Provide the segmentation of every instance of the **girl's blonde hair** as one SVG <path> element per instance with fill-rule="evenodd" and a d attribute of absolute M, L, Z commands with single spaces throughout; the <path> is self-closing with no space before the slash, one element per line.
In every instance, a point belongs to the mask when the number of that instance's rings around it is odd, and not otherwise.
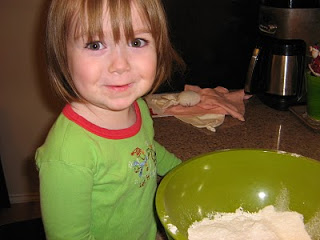
<path fill-rule="evenodd" d="M 108 11 L 115 41 L 119 41 L 120 35 L 120 29 L 123 28 L 126 39 L 134 39 L 131 18 L 131 8 L 133 1 L 141 15 L 142 19 L 146 21 L 149 26 L 156 45 L 157 53 L 157 64 L 156 77 L 151 92 L 153 92 L 165 81 L 170 79 L 174 65 L 184 69 L 184 63 L 171 45 L 168 33 L 167 21 L 163 7 L 160 0 L 52 0 L 49 9 L 46 30 L 46 39 L 47 59 L 49 76 L 53 86 L 57 93 L 67 102 L 78 101 L 83 101 L 75 87 L 68 68 L 67 51 L 67 41 L 70 36 L 79 37 L 79 34 L 88 37 L 88 41 L 92 41 L 95 36 L 103 38 L 102 19 L 104 9 Z M 76 26 L 74 33 L 70 33 L 72 26 Z"/>

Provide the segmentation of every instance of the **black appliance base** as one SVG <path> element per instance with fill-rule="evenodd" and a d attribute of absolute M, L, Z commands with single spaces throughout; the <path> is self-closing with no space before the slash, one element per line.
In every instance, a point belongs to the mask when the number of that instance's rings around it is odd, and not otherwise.
<path fill-rule="evenodd" d="M 279 96 L 268 94 L 264 94 L 262 95 L 258 95 L 258 97 L 262 102 L 268 106 L 277 110 L 284 111 L 290 110 L 289 109 L 289 107 L 294 105 L 301 104 L 303 103 L 301 102 L 299 102 L 297 96 Z"/>

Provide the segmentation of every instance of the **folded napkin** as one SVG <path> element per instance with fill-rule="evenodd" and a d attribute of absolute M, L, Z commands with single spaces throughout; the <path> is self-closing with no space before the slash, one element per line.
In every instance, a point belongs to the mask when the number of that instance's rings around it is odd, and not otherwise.
<path fill-rule="evenodd" d="M 196 92 L 201 95 L 201 101 L 194 106 L 188 107 L 184 107 L 180 105 L 176 105 L 165 109 L 164 113 L 170 115 L 199 115 L 211 113 L 217 114 L 230 115 L 235 118 L 239 119 L 240 121 L 244 121 L 245 106 L 243 100 L 251 97 L 245 94 L 243 90 L 230 91 L 227 89 L 219 86 L 213 89 L 207 88 L 201 89 L 199 86 L 185 85 L 185 91 L 188 90 Z"/>
<path fill-rule="evenodd" d="M 223 123 L 225 118 L 225 115 L 221 114 L 205 114 L 203 115 L 197 115 L 191 116 L 183 115 L 185 116 L 179 115 L 181 116 L 176 115 L 175 117 L 186 123 L 187 123 L 199 128 L 205 128 L 213 132 L 216 132 L 216 127 L 217 127 Z"/>
<path fill-rule="evenodd" d="M 225 115 L 229 115 L 244 122 L 244 115 L 245 111 L 244 100 L 250 98 L 250 95 L 245 95 L 243 90 L 230 91 L 227 89 L 219 86 L 213 89 L 209 88 L 205 88 L 203 89 L 197 86 L 189 85 L 185 85 L 184 91 L 192 91 L 198 93 L 200 96 L 200 102 L 192 106 L 182 106 L 179 102 L 179 93 L 165 94 L 155 94 L 146 98 L 148 105 L 153 111 L 153 113 L 163 116 L 174 116 L 183 121 L 198 127 L 204 127 L 215 132 L 215 128 L 223 123 Z"/>

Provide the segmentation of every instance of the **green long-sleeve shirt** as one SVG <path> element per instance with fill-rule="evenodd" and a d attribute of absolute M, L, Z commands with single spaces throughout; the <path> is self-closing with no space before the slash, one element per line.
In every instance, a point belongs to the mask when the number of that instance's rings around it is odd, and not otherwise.
<path fill-rule="evenodd" d="M 114 240 L 155 239 L 156 233 L 156 226 L 154 204 L 154 197 L 157 185 L 156 180 L 157 175 L 164 175 L 181 161 L 154 140 L 153 123 L 147 105 L 140 99 L 134 103 L 137 119 L 135 124 L 129 128 L 120 130 L 109 130 L 96 126 L 75 113 L 69 104 L 65 107 L 50 131 L 44 145 L 37 150 L 36 157 L 36 163 L 39 170 L 40 184 L 40 193 L 42 216 L 46 233 L 48 240 L 55 240 L 110 239 Z"/>

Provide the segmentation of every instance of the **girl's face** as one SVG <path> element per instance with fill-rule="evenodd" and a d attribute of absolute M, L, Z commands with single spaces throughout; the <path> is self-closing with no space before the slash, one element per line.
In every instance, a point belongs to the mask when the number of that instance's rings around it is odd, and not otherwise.
<path fill-rule="evenodd" d="M 119 42 L 115 42 L 113 37 L 108 15 L 104 14 L 103 26 L 104 38 L 91 42 L 86 42 L 86 36 L 75 39 L 73 36 L 68 37 L 67 47 L 68 65 L 73 81 L 78 92 L 91 106 L 113 111 L 121 111 L 129 108 L 135 100 L 148 92 L 153 84 L 156 72 L 157 58 L 155 42 L 149 30 L 147 23 L 143 22 L 138 13 L 138 11 L 133 4 L 131 9 L 134 38 L 128 42 L 125 37 L 122 30 Z M 71 28 L 71 33 L 75 30 Z"/>

